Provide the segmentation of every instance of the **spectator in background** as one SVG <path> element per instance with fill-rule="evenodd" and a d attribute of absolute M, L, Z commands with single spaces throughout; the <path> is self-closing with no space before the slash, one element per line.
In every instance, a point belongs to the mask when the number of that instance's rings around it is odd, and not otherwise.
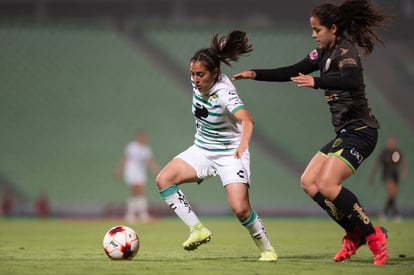
<path fill-rule="evenodd" d="M 116 169 L 115 174 L 115 178 L 120 180 L 123 175 L 124 180 L 129 187 L 131 193 L 126 205 L 125 219 L 131 223 L 139 221 L 142 222 L 147 222 L 151 219 L 148 210 L 148 203 L 145 195 L 147 178 L 147 168 L 156 175 L 159 171 L 159 166 L 154 160 L 152 150 L 148 142 L 148 138 L 145 131 L 138 131 L 134 140 L 127 145 Z"/>
<path fill-rule="evenodd" d="M 4 190 L 2 198 L 1 210 L 1 214 L 7 217 L 10 217 L 12 212 L 13 204 L 12 196 L 10 194 L 8 190 Z"/>
<path fill-rule="evenodd" d="M 399 190 L 399 184 L 401 177 L 404 178 L 408 175 L 408 172 L 406 164 L 400 149 L 397 146 L 397 140 L 395 136 L 390 136 L 387 141 L 385 148 L 381 152 L 376 161 L 371 171 L 369 183 L 372 184 L 375 182 L 375 177 L 380 167 L 382 171 L 382 179 L 384 183 L 387 194 L 387 199 L 380 217 L 381 219 L 385 219 L 387 217 L 393 217 L 396 221 L 400 221 L 400 213 L 397 207 L 396 202 Z"/>
<path fill-rule="evenodd" d="M 45 192 L 40 192 L 35 202 L 35 207 L 37 216 L 43 218 L 49 216 L 49 203 L 47 195 Z"/>

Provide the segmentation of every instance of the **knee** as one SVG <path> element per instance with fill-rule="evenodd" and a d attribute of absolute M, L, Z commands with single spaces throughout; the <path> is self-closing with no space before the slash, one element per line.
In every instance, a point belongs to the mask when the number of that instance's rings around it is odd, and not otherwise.
<path fill-rule="evenodd" d="M 250 208 L 246 207 L 235 207 L 231 210 L 233 210 L 233 212 L 240 222 L 246 221 L 249 217 L 251 210 Z"/>
<path fill-rule="evenodd" d="M 312 175 L 307 173 L 303 173 L 300 179 L 301 184 L 301 188 L 303 189 L 305 193 L 311 196 L 315 195 L 318 191 L 317 179 L 316 177 Z"/>
<path fill-rule="evenodd" d="M 156 183 L 159 190 L 162 190 L 166 188 L 172 184 L 167 175 L 161 171 L 156 177 Z"/>
<path fill-rule="evenodd" d="M 341 187 L 341 182 L 337 182 L 332 180 L 331 178 L 325 177 L 319 177 L 317 181 L 317 186 L 318 190 L 323 196 L 331 201 L 333 201 L 337 196 L 340 191 Z"/>

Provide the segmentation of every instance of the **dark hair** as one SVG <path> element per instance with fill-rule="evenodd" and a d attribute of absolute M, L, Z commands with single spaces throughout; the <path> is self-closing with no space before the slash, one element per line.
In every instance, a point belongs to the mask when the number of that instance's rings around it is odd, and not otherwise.
<path fill-rule="evenodd" d="M 253 48 L 251 44 L 249 44 L 248 37 L 246 33 L 242 31 L 233 31 L 224 36 L 219 38 L 217 32 L 212 38 L 210 47 L 199 50 L 194 55 L 190 60 L 190 62 L 198 61 L 202 62 L 205 67 L 210 71 L 212 71 L 216 68 L 220 68 L 221 61 L 222 62 L 231 67 L 230 61 L 238 61 L 239 57 L 253 51 Z"/>
<path fill-rule="evenodd" d="M 339 36 L 348 35 L 350 39 L 364 50 L 368 54 L 372 52 L 375 44 L 375 40 L 383 44 L 383 42 L 376 32 L 376 29 L 385 28 L 388 24 L 391 17 L 383 14 L 377 9 L 367 0 L 346 0 L 339 6 L 330 3 L 326 3 L 319 5 L 313 9 L 311 15 L 319 19 L 320 24 L 329 28 L 334 24 L 337 26 L 337 35 Z"/>

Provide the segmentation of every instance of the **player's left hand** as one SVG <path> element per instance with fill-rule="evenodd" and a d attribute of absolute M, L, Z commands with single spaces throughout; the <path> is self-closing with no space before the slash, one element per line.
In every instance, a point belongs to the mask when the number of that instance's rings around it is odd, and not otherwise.
<path fill-rule="evenodd" d="M 234 154 L 234 155 L 236 159 L 240 159 L 244 152 L 246 151 L 247 147 L 243 146 L 239 146 L 236 150 Z"/>
<path fill-rule="evenodd" d="M 291 77 L 291 81 L 295 82 L 296 83 L 298 87 L 309 87 L 313 88 L 315 83 L 314 84 L 314 80 L 313 76 L 309 75 L 305 75 L 301 73 L 299 73 L 299 75 L 295 77 Z"/>

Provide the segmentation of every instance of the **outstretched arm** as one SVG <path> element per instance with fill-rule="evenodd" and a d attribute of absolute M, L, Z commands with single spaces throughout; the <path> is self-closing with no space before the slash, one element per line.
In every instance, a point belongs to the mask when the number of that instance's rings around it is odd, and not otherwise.
<path fill-rule="evenodd" d="M 407 177 L 408 175 L 408 170 L 407 165 L 404 159 L 402 159 L 401 162 L 400 169 L 401 175 L 403 179 Z"/>
<path fill-rule="evenodd" d="M 233 76 L 231 80 L 248 79 L 252 79 L 260 81 L 265 81 L 282 82 L 293 81 L 300 87 L 308 87 L 318 89 L 329 89 L 352 90 L 356 90 L 359 88 L 360 82 L 356 76 L 360 75 L 359 71 L 360 68 L 353 66 L 342 68 L 339 76 L 330 76 L 329 78 L 315 77 L 309 74 L 319 69 L 317 65 L 305 58 L 301 61 L 291 66 L 272 69 L 255 69 L 241 72 Z"/>
<path fill-rule="evenodd" d="M 299 73 L 308 74 L 319 69 L 315 64 L 312 63 L 306 58 L 301 61 L 295 64 L 290 66 L 277 68 L 273 69 L 255 69 L 241 72 L 233 76 L 231 80 L 248 79 L 252 79 L 260 81 L 287 82 L 292 80 L 291 78 L 299 75 Z"/>
<path fill-rule="evenodd" d="M 151 157 L 152 158 L 148 159 L 147 164 L 148 169 L 155 175 L 157 175 L 160 171 L 160 169 L 158 163 Z"/>

